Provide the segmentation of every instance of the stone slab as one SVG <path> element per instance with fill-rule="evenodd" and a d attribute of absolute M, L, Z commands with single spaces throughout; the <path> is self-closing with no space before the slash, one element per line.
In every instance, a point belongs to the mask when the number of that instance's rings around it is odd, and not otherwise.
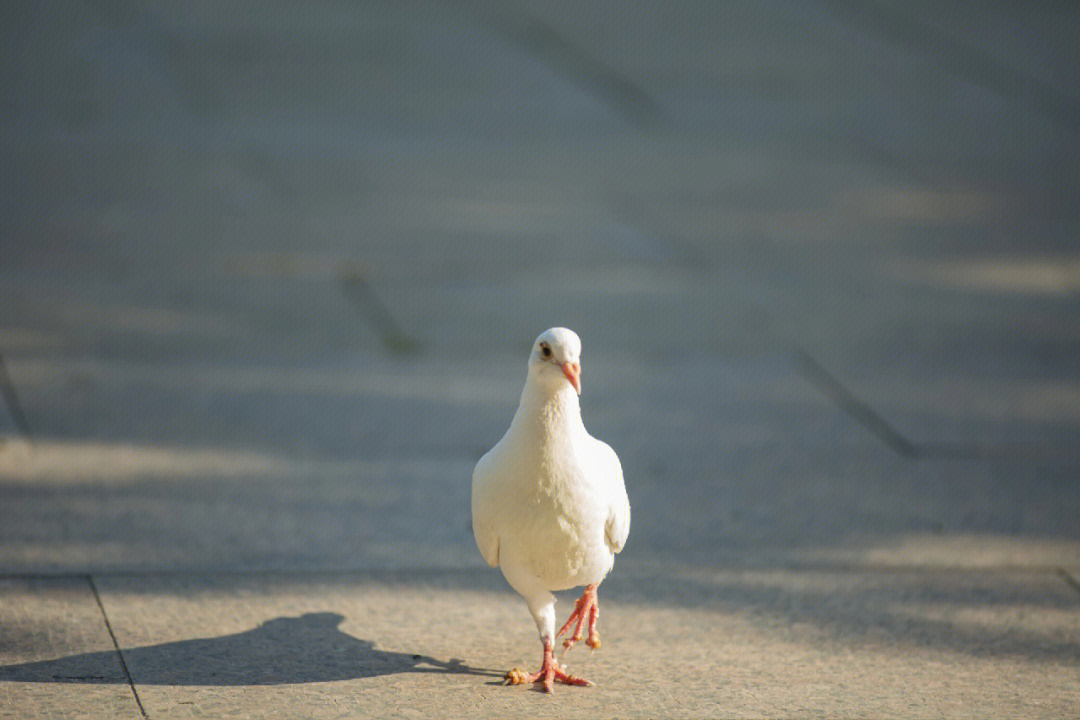
<path fill-rule="evenodd" d="M 597 682 L 595 689 L 557 688 L 554 697 L 496 683 L 509 664 L 530 665 L 540 657 L 534 626 L 525 608 L 494 570 L 419 573 L 101 577 L 102 595 L 148 715 L 174 717 L 244 714 L 260 718 L 296 713 L 311 717 L 375 716 L 380 717 L 486 717 L 552 714 L 569 717 L 725 716 L 730 717 L 817 716 L 996 717 L 1069 714 L 1074 703 L 1080 653 L 1079 595 L 1055 573 L 1022 571 L 704 571 L 671 567 L 664 573 L 614 572 L 601 588 L 603 649 L 591 655 L 579 647 L 568 656 L 573 670 Z M 85 662 L 85 654 L 78 653 L 30 667 L 43 676 Z M 5 667 L 6 674 L 32 671 Z"/>
<path fill-rule="evenodd" d="M 34 718 L 95 718 L 108 717 L 138 719 L 141 715 L 87 578 L 33 578 L 0 577 L 0 717 L 13 719 Z"/>

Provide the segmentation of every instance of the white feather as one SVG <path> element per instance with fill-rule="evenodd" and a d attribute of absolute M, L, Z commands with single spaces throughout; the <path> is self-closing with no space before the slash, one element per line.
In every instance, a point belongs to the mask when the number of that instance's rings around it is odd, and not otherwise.
<path fill-rule="evenodd" d="M 630 509 L 618 456 L 608 445 L 590 436 L 582 423 L 578 395 L 563 373 L 560 365 L 580 360 L 580 341 L 572 331 L 556 327 L 543 333 L 537 340 L 530 357 L 529 372 L 516 413 L 506 434 L 478 463 L 473 473 L 472 496 L 473 528 L 482 556 L 491 565 L 500 567 L 511 586 L 526 598 L 542 636 L 553 635 L 554 599 L 550 592 L 600 582 L 612 568 L 615 554 L 623 548 L 629 531 Z M 542 343 L 547 343 L 551 357 L 544 357 Z"/>

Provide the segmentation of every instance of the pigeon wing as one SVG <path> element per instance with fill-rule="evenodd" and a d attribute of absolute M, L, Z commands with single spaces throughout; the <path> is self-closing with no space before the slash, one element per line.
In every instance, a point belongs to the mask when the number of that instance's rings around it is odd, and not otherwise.
<path fill-rule="evenodd" d="M 609 501 L 607 516 L 605 523 L 605 541 L 612 552 L 618 553 L 623 549 L 629 533 L 631 516 L 631 510 L 626 490 L 620 461 L 613 449 L 605 443 L 597 441 L 601 447 L 605 462 L 604 474 L 607 480 Z"/>
<path fill-rule="evenodd" d="M 499 564 L 500 539 L 496 531 L 495 502 L 498 484 L 492 469 L 493 464 L 490 452 L 481 458 L 473 472 L 471 506 L 474 535 L 479 549 L 484 559 L 491 566 L 496 568 Z"/>

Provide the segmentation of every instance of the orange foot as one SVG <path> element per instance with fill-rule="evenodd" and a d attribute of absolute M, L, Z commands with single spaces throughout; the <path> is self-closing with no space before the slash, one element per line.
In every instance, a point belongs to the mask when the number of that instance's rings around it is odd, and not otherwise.
<path fill-rule="evenodd" d="M 592 649 L 599 649 L 601 642 L 596 626 L 599 614 L 597 584 L 593 584 L 586 587 L 581 597 L 575 602 L 575 609 L 556 636 L 562 636 L 576 620 L 577 622 L 574 634 L 564 641 L 565 652 L 570 650 L 576 642 L 582 639 L 582 629 L 587 617 L 589 633 L 586 643 Z"/>
<path fill-rule="evenodd" d="M 515 668 L 506 673 L 504 677 L 506 684 L 512 685 L 542 682 L 545 692 L 552 693 L 555 679 L 567 685 L 586 686 L 592 686 L 593 683 L 585 679 L 570 675 L 560 667 L 554 657 L 551 642 L 545 642 L 543 664 L 539 672 L 531 674 Z"/>

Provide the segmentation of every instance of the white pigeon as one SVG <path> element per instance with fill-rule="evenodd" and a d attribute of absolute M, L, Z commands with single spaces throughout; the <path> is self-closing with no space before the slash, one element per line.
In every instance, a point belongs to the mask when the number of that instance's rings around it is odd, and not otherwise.
<path fill-rule="evenodd" d="M 590 436 L 584 427 L 579 406 L 581 341 L 573 331 L 558 327 L 544 331 L 535 341 L 528 362 L 528 373 L 518 408 L 505 435 L 477 464 L 472 479 L 472 513 L 474 534 L 481 553 L 489 565 L 500 567 L 508 583 L 525 599 L 537 625 L 543 647 L 543 665 L 538 673 L 526 673 L 516 668 L 505 674 L 508 684 L 542 682 L 546 692 L 552 692 L 554 680 L 573 685 L 592 685 L 589 681 L 568 674 L 553 657 L 553 642 L 576 621 L 575 633 L 563 643 L 567 651 L 582 637 L 582 625 L 588 621 L 588 645 L 595 650 L 601 643 L 595 626 L 599 615 L 597 587 L 613 566 L 615 554 L 622 550 L 630 528 L 630 507 L 617 454 L 607 444 Z M 553 592 L 584 585 L 585 589 L 569 619 L 556 636 Z"/>

